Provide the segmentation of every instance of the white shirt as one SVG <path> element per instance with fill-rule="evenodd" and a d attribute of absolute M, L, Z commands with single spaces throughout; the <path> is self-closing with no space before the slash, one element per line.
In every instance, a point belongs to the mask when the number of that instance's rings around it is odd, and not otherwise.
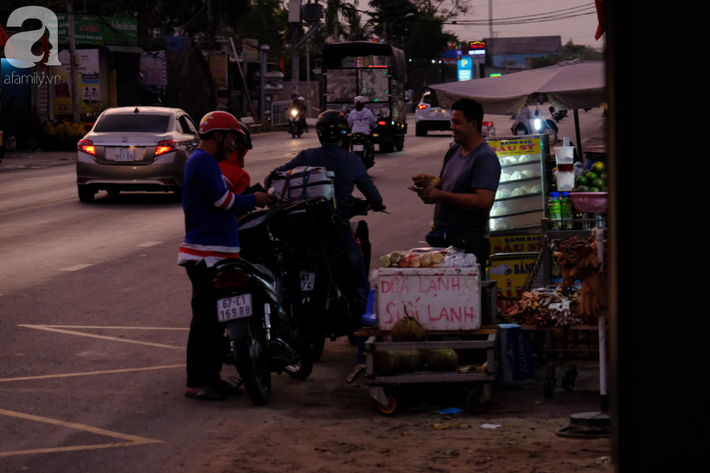
<path fill-rule="evenodd" d="M 353 108 L 348 117 L 348 122 L 352 133 L 363 133 L 369 136 L 371 127 L 375 127 L 377 124 L 377 120 L 373 113 L 368 108 L 364 107 L 360 112 Z"/>

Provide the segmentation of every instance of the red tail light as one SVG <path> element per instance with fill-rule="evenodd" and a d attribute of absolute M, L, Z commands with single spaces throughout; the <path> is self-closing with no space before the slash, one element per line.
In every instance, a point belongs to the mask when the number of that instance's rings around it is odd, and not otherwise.
<path fill-rule="evenodd" d="M 248 284 L 251 282 L 251 276 L 240 271 L 224 271 L 219 273 L 213 281 L 215 288 L 225 290 L 233 290 Z"/>
<path fill-rule="evenodd" d="M 382 120 L 378 122 L 379 127 L 380 126 L 383 126 L 387 123 L 383 120 Z"/>
<path fill-rule="evenodd" d="M 96 152 L 95 147 L 92 141 L 88 140 L 80 140 L 78 143 L 78 150 L 81 151 L 85 152 L 94 156 L 96 156 Z"/>
<path fill-rule="evenodd" d="M 422 110 L 428 107 L 428 105 L 426 104 L 419 104 L 418 107 L 418 109 Z"/>
<path fill-rule="evenodd" d="M 169 152 L 177 149 L 179 141 L 174 140 L 168 141 L 162 141 L 158 143 L 156 148 L 155 155 L 156 157 Z"/>

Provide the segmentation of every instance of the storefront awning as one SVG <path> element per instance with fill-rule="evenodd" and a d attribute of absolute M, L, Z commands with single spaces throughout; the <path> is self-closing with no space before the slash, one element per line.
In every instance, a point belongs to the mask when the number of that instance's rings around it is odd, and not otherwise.
<path fill-rule="evenodd" d="M 104 45 L 110 52 L 121 53 L 134 53 L 139 54 L 143 52 L 143 49 L 137 46 L 131 46 L 109 45 Z"/>

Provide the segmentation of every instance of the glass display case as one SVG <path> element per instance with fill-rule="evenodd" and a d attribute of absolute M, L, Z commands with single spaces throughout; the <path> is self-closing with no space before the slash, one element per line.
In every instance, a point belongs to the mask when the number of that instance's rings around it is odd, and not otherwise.
<path fill-rule="evenodd" d="M 548 141 L 544 135 L 526 135 L 508 138 L 502 137 L 491 138 L 486 141 L 497 152 L 501 165 L 501 173 L 500 182 L 490 214 L 489 228 L 492 236 L 502 232 L 521 232 L 540 231 L 543 219 L 546 215 L 546 203 L 545 160 L 548 153 Z"/>

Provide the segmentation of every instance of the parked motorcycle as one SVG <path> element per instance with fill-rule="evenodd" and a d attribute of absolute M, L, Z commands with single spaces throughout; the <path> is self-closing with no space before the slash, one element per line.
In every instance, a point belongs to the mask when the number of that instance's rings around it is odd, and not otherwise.
<path fill-rule="evenodd" d="M 290 245 L 296 253 L 299 267 L 305 319 L 310 326 L 311 342 L 311 354 L 314 362 L 322 356 L 326 337 L 333 341 L 340 337 L 347 335 L 352 345 L 356 342 L 352 334 L 359 326 L 361 314 L 353 312 L 355 294 L 351 277 L 347 270 L 349 266 L 346 257 L 341 250 L 335 235 L 335 214 L 331 205 L 327 202 L 308 204 L 304 202 L 288 208 L 290 235 Z M 366 274 L 369 273 L 370 249 L 368 229 L 365 221 L 352 222 L 354 235 L 360 246 L 366 266 Z M 358 198 L 352 215 L 366 215 L 367 202 Z"/>
<path fill-rule="evenodd" d="M 369 139 L 368 136 L 363 133 L 353 133 L 350 138 L 350 152 L 359 156 L 365 167 L 367 169 L 371 168 L 375 163 L 374 150 L 374 146 Z"/>
<path fill-rule="evenodd" d="M 304 131 L 303 121 L 301 117 L 298 109 L 294 107 L 290 109 L 289 114 L 289 126 L 288 133 L 292 135 L 292 138 L 301 137 Z"/>
<path fill-rule="evenodd" d="M 274 233 L 283 234 L 288 214 L 282 209 L 277 207 L 270 210 L 259 211 L 247 215 L 240 220 L 239 236 L 242 246 L 241 257 L 222 260 L 215 265 L 217 272 L 214 283 L 218 293 L 217 300 L 219 321 L 226 322 L 229 341 L 235 358 L 236 366 L 249 398 L 257 407 L 266 404 L 271 397 L 271 372 L 285 372 L 293 378 L 304 379 L 310 375 L 313 365 L 306 325 L 303 316 L 296 258 L 286 243 L 274 237 Z"/>
<path fill-rule="evenodd" d="M 547 119 L 537 110 L 535 110 L 533 119 L 528 119 L 520 115 L 514 115 L 510 118 L 515 120 L 511 128 L 511 132 L 515 135 L 542 134 L 548 134 L 549 135 L 550 146 L 558 142 L 558 128 L 554 121 Z"/>
<path fill-rule="evenodd" d="M 554 107 L 555 106 L 550 106 L 549 109 L 552 119 L 556 122 L 558 122 L 564 118 L 567 117 L 567 110 L 561 110 L 557 111 Z"/>

